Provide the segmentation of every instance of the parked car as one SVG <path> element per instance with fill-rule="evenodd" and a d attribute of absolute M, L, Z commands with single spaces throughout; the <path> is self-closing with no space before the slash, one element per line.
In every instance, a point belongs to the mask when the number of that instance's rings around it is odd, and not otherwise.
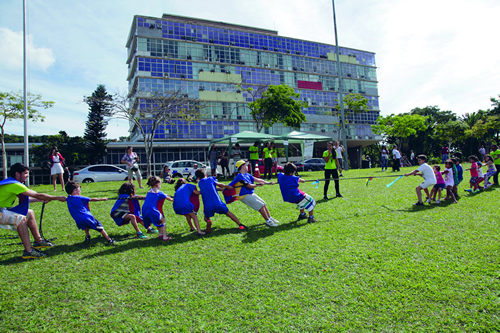
<path fill-rule="evenodd" d="M 199 169 L 204 168 L 208 176 L 212 175 L 211 174 L 211 170 L 210 166 L 206 165 L 203 163 L 193 160 L 181 160 L 175 161 L 165 163 L 163 167 L 168 166 L 172 174 L 173 178 L 179 177 L 183 177 L 187 176 L 195 163 L 197 164 Z M 217 174 L 221 174 L 218 171 Z"/>
<path fill-rule="evenodd" d="M 259 167 L 259 171 L 261 175 L 263 175 L 265 168 L 264 163 L 262 159 L 259 159 L 258 163 Z M 283 173 L 284 171 L 284 167 L 277 165 L 277 168 L 279 173 Z M 272 169 L 272 173 L 275 174 L 276 172 L 274 165 L 273 165 Z"/>
<path fill-rule="evenodd" d="M 100 165 L 92 165 L 80 170 L 73 173 L 73 179 L 75 182 L 82 183 L 100 182 L 107 181 L 128 181 L 128 172 L 121 168 L 117 167 L 113 165 L 102 164 Z"/>
<path fill-rule="evenodd" d="M 312 158 L 314 159 L 309 159 L 304 161 L 304 163 L 300 162 L 294 163 L 297 167 L 297 171 L 309 171 L 307 172 L 316 171 L 323 171 L 325 168 L 325 162 L 323 159 L 319 158 Z"/>

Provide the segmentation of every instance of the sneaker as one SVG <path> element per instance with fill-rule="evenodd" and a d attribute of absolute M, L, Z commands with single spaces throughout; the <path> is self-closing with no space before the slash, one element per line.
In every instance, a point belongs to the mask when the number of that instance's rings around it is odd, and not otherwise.
<path fill-rule="evenodd" d="M 276 224 L 279 224 L 280 222 L 274 218 L 272 217 L 269 218 Z"/>
<path fill-rule="evenodd" d="M 48 255 L 36 249 L 32 249 L 32 251 L 31 252 L 23 251 L 22 259 L 34 259 L 43 258 L 47 256 Z"/>
<path fill-rule="evenodd" d="M 238 230 L 247 230 L 247 227 L 245 225 L 241 224 L 240 224 L 238 228 L 240 229 Z"/>
<path fill-rule="evenodd" d="M 141 232 L 137 234 L 137 238 L 144 239 L 149 238 Z"/>
<path fill-rule="evenodd" d="M 342 198 L 343 196 L 339 193 L 337 193 L 336 196 L 336 198 Z"/>
<path fill-rule="evenodd" d="M 114 245 L 112 246 L 116 245 L 116 244 L 115 240 L 111 239 L 109 239 L 107 243 L 107 245 L 111 245 L 109 246 Z"/>
<path fill-rule="evenodd" d="M 423 206 L 424 205 L 423 202 L 418 202 L 413 205 L 415 206 Z"/>
<path fill-rule="evenodd" d="M 41 242 L 37 243 L 38 242 L 34 242 L 32 246 L 35 249 L 46 248 L 54 246 L 54 244 L 45 240 L 46 239 L 42 239 Z"/>
<path fill-rule="evenodd" d="M 463 191 L 468 192 L 472 192 L 472 189 L 466 189 Z"/>
<path fill-rule="evenodd" d="M 437 200 L 436 203 L 436 204 L 440 204 L 441 202 L 441 200 Z M 430 202 L 429 201 L 429 203 L 430 203 Z"/>
<path fill-rule="evenodd" d="M 472 192 L 473 193 L 478 193 L 481 191 L 478 189 Z"/>
<path fill-rule="evenodd" d="M 84 242 L 86 243 L 90 243 L 91 237 L 90 235 L 86 235 Z"/>
<path fill-rule="evenodd" d="M 327 195 L 324 195 L 323 200 L 328 200 L 328 199 Z"/>
<path fill-rule="evenodd" d="M 147 232 L 149 234 L 157 234 L 158 232 L 158 230 L 152 229 L 148 229 Z"/>
<path fill-rule="evenodd" d="M 308 219 L 307 215 L 305 214 L 299 214 L 299 216 L 297 220 L 299 221 L 301 220 Z"/>
<path fill-rule="evenodd" d="M 430 204 L 432 202 L 430 198 L 429 198 L 425 201 Z M 438 199 L 438 201 L 439 201 L 439 200 Z"/>
<path fill-rule="evenodd" d="M 306 222 L 310 223 L 314 223 L 319 221 L 313 217 L 308 217 L 308 221 Z"/>
<path fill-rule="evenodd" d="M 270 219 L 266 221 L 265 224 L 266 226 L 271 227 L 276 227 L 279 225 L 277 224 L 271 219 Z"/>
<path fill-rule="evenodd" d="M 168 241 L 172 239 L 171 236 L 167 236 L 167 238 L 165 238 L 161 237 L 162 241 Z"/>

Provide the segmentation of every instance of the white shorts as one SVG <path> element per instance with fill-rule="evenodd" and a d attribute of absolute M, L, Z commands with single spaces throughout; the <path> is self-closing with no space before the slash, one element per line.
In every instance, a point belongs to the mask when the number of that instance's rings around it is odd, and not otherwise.
<path fill-rule="evenodd" d="M 259 197 L 259 196 L 254 193 L 244 196 L 241 200 L 241 201 L 253 209 L 257 211 L 261 211 L 259 210 L 267 204 Z"/>
<path fill-rule="evenodd" d="M 3 208 L 0 208 L 0 229 L 17 230 L 17 228 L 21 222 L 25 219 L 25 215 L 18 214 Z"/>
<path fill-rule="evenodd" d="M 432 186 L 436 184 L 436 181 L 428 180 L 424 180 L 424 182 L 422 182 L 419 186 L 423 189 L 425 189 Z"/>
<path fill-rule="evenodd" d="M 303 209 L 307 210 L 309 212 L 313 211 L 315 207 L 316 203 L 315 201 L 310 195 L 306 194 L 305 193 L 305 198 L 299 202 L 297 204 L 298 208 L 302 210 Z"/>
<path fill-rule="evenodd" d="M 51 175 L 63 174 L 64 172 L 63 167 L 62 169 L 61 163 L 54 163 L 51 168 Z"/>

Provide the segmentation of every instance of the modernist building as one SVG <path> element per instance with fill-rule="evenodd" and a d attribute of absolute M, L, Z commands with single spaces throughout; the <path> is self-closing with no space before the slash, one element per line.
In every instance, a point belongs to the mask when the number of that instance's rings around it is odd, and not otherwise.
<path fill-rule="evenodd" d="M 193 18 L 165 14 L 160 18 L 135 15 L 126 45 L 128 49 L 128 73 L 129 91 L 132 95 L 138 91 L 174 91 L 180 88 L 190 97 L 204 101 L 207 106 L 202 120 L 189 124 L 177 121 L 162 124 L 155 133 L 155 140 L 184 143 L 194 141 L 207 142 L 214 138 L 218 138 L 247 130 L 254 131 L 255 127 L 247 105 L 252 99 L 249 93 L 240 88 L 265 86 L 271 84 L 285 84 L 295 89 L 310 106 L 303 110 L 308 122 L 302 124 L 300 131 L 337 137 L 339 128 L 335 123 L 339 119 L 331 113 L 337 103 L 339 84 L 336 61 L 335 46 L 314 42 L 279 36 L 276 31 Z M 345 95 L 351 92 L 362 94 L 369 99 L 369 112 L 348 116 L 347 135 L 349 147 L 361 147 L 381 140 L 373 134 L 370 125 L 374 124 L 379 114 L 379 106 L 374 53 L 340 46 L 340 57 Z M 277 124 L 265 132 L 277 135 L 283 134 L 292 130 Z M 131 126 L 131 141 L 141 141 L 140 130 Z M 139 108 L 147 106 L 141 102 Z"/>

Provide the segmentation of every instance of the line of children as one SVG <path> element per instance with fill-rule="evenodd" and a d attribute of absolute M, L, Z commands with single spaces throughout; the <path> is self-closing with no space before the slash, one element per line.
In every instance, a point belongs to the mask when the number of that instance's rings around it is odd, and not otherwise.
<path fill-rule="evenodd" d="M 201 231 L 199 221 L 197 217 L 197 213 L 199 209 L 199 196 L 201 192 L 197 190 L 196 186 L 192 184 L 188 184 L 184 177 L 177 180 L 175 186 L 175 190 L 173 206 L 174 211 L 176 214 L 185 216 L 188 223 L 190 227 L 191 231 L 197 231 L 198 235 L 201 236 L 206 233 Z M 191 222 L 194 221 L 196 228 L 196 230 Z M 197 203 L 196 207 L 193 201 Z"/>
<path fill-rule="evenodd" d="M 148 180 L 147 185 L 151 188 L 147 193 L 142 209 L 142 213 L 145 227 L 149 228 L 152 224 L 158 228 L 159 234 L 158 238 L 162 239 L 163 241 L 167 241 L 172 238 L 166 233 L 165 217 L 163 211 L 163 204 L 165 200 L 172 201 L 174 200 L 171 197 L 167 195 L 160 190 L 161 186 L 161 179 L 156 176 L 151 176 Z"/>
<path fill-rule="evenodd" d="M 438 205 L 441 201 L 442 190 L 446 188 L 445 181 L 440 171 L 440 166 L 438 165 L 434 165 L 433 167 L 433 171 L 436 178 L 436 183 L 431 191 L 430 196 L 427 200 L 427 203 L 431 204 L 431 200 L 435 201 Z M 436 195 L 438 192 L 438 199 L 436 202 Z"/>
<path fill-rule="evenodd" d="M 289 162 L 284 166 L 284 174 L 280 173 L 278 175 L 278 181 L 283 199 L 284 201 L 296 204 L 300 210 L 298 220 L 307 219 L 307 223 L 313 223 L 318 221 L 314 217 L 313 211 L 316 204 L 315 200 L 309 195 L 299 189 L 299 183 L 305 183 L 305 180 L 293 175 L 297 172 L 297 167 L 293 163 Z M 307 217 L 304 210 L 308 211 L 309 216 Z"/>
<path fill-rule="evenodd" d="M 454 183 L 453 172 L 453 163 L 450 159 L 445 162 L 445 171 L 444 169 L 443 173 L 445 176 L 445 183 L 447 194 L 445 200 L 449 199 L 453 199 L 453 203 L 457 203 L 457 201 L 453 192 Z"/>
<path fill-rule="evenodd" d="M 265 220 L 266 227 L 277 227 L 279 223 L 276 219 L 272 218 L 270 213 L 264 200 L 254 193 L 255 188 L 260 185 L 269 184 L 273 185 L 276 183 L 266 181 L 266 180 L 254 177 L 248 173 L 248 169 L 247 162 L 240 160 L 234 164 L 238 171 L 238 175 L 234 179 L 229 185 L 230 188 L 241 187 L 238 199 L 251 208 L 259 212 Z M 255 181 L 259 184 L 254 184 Z"/>

